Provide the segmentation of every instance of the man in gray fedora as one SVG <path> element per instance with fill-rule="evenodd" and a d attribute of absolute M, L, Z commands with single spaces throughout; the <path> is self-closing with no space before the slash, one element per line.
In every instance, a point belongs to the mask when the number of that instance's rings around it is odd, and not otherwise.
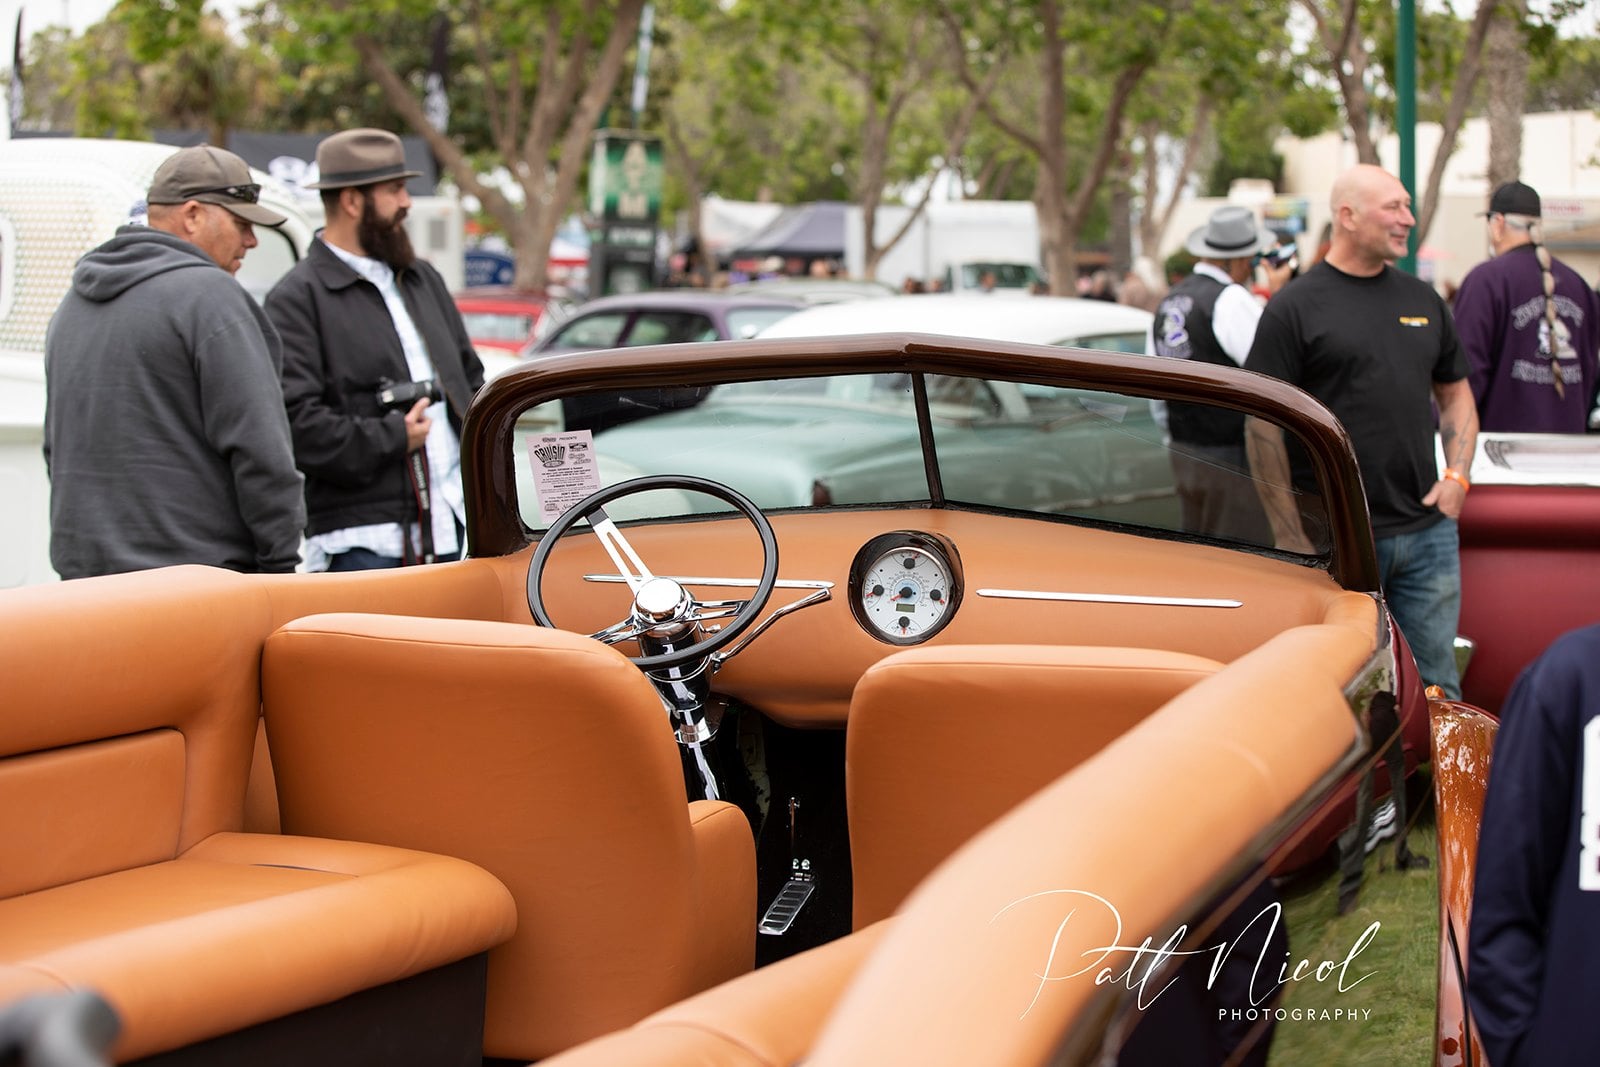
<path fill-rule="evenodd" d="M 400 138 L 385 130 L 362 128 L 334 134 L 320 143 L 315 157 L 327 223 L 309 252 L 267 295 L 266 310 L 284 340 L 283 396 L 293 434 L 296 462 L 306 478 L 306 565 L 309 570 L 374 569 L 460 558 L 464 525 L 459 439 L 462 415 L 483 380 L 483 369 L 439 272 L 415 256 L 403 223 L 410 203 L 406 180 L 418 175 L 407 166 Z"/>
<path fill-rule="evenodd" d="M 280 392 L 281 355 L 278 336 L 254 300 L 233 277 L 256 241 L 253 226 L 281 226 L 285 217 L 258 204 L 260 189 L 244 160 L 225 150 L 204 144 L 177 150 L 158 167 L 146 194 L 148 224 L 122 226 L 109 241 L 83 256 L 47 330 L 44 453 L 51 484 L 51 561 L 62 578 L 103 575 L 184 563 L 207 564 L 244 572 L 291 572 L 297 563 L 304 508 Z"/>
<path fill-rule="evenodd" d="M 1205 225 L 1190 233 L 1184 248 L 1199 259 L 1192 273 L 1172 288 L 1157 306 L 1147 342 L 1147 354 L 1227 366 L 1241 366 L 1249 352 L 1263 306 L 1245 285 L 1253 276 L 1258 254 L 1278 244 L 1276 236 L 1259 226 L 1252 210 L 1244 206 L 1226 205 L 1215 210 Z M 1271 531 L 1250 478 L 1244 438 L 1244 416 L 1238 412 L 1202 404 L 1176 403 L 1164 405 L 1172 463 L 1184 530 L 1259 545 L 1271 545 Z M 1269 288 L 1274 289 L 1286 281 L 1290 268 L 1286 265 L 1269 272 Z"/>

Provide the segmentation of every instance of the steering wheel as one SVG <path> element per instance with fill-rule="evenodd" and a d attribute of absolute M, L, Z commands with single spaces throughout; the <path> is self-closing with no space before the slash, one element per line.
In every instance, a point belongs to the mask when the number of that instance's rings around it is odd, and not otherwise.
<path fill-rule="evenodd" d="M 649 671 L 680 667 L 704 659 L 729 645 L 754 623 L 776 585 L 779 561 L 777 541 L 769 521 L 752 501 L 726 485 L 703 478 L 684 475 L 657 475 L 631 479 L 601 490 L 580 501 L 557 519 L 543 535 L 533 556 L 527 578 L 528 603 L 534 619 L 543 626 L 557 628 L 546 611 L 540 589 L 550 553 L 561 538 L 579 519 L 586 519 L 637 600 L 642 588 L 652 582 L 667 581 L 652 574 L 603 508 L 615 501 L 653 490 L 676 489 L 703 493 L 731 505 L 754 526 L 763 546 L 763 569 L 753 594 L 745 601 L 691 601 L 680 621 L 696 623 L 711 619 L 730 618 L 720 631 L 692 645 L 666 653 L 628 657 L 639 669 Z M 590 636 L 611 646 L 642 635 L 652 624 L 631 616 Z"/>

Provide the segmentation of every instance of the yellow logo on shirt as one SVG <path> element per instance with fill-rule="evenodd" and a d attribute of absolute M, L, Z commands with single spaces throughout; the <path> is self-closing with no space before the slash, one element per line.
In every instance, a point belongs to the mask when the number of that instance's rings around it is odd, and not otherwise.
<path fill-rule="evenodd" d="M 1401 325 L 1411 327 L 1425 327 L 1429 325 L 1429 318 L 1425 316 L 1401 316 L 1398 321 Z"/>

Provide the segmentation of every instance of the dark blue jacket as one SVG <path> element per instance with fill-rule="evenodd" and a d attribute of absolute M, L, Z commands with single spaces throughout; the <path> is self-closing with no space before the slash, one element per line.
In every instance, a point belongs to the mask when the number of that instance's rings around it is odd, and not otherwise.
<path fill-rule="evenodd" d="M 1494 751 L 1481 829 L 1468 954 L 1468 997 L 1492 1067 L 1592 1062 L 1600 1045 L 1600 625 L 1566 633 L 1521 674 L 1507 701 Z"/>

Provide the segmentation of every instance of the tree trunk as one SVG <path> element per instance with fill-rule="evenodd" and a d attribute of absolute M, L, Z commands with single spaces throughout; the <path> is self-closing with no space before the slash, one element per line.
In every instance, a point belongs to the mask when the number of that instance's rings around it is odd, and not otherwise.
<path fill-rule="evenodd" d="M 1109 268 L 1114 279 L 1122 279 L 1131 268 L 1133 259 L 1132 207 L 1133 201 L 1131 186 L 1132 156 L 1130 148 L 1124 147 L 1117 152 L 1110 176 L 1110 257 Z"/>
<path fill-rule="evenodd" d="M 1420 248 L 1427 238 L 1437 208 L 1439 191 L 1446 166 L 1455 149 L 1457 137 L 1482 69 L 1483 52 L 1491 18 L 1496 10 L 1497 0 L 1481 0 L 1474 16 L 1450 92 L 1447 112 L 1441 125 L 1441 138 L 1430 169 L 1426 184 L 1417 197 L 1422 206 L 1417 215 L 1415 246 Z"/>
<path fill-rule="evenodd" d="M 1489 134 L 1488 188 L 1492 190 L 1502 184 L 1519 179 L 1522 147 L 1522 119 L 1527 96 L 1528 56 L 1521 23 L 1526 13 L 1526 0 L 1504 0 L 1489 24 L 1485 46 L 1485 72 Z"/>

